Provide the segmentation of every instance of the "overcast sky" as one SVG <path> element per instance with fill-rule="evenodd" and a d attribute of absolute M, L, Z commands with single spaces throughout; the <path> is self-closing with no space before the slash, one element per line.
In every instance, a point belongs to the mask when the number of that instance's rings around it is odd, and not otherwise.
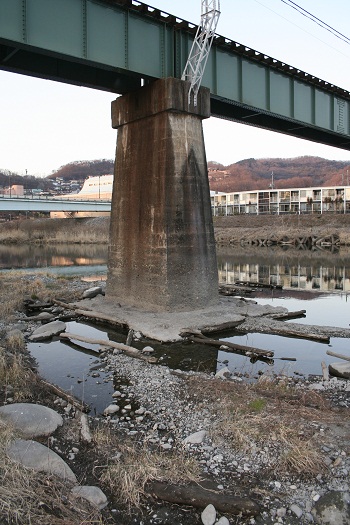
<path fill-rule="evenodd" d="M 110 118 L 110 104 L 116 95 L 99 91 L 52 82 L 0 71 L 0 167 L 24 174 L 47 175 L 61 166 L 72 161 L 114 158 L 117 131 L 111 129 Z M 221 0 L 221 16 L 218 27 L 218 33 L 289 64 L 350 91 L 350 45 L 322 29 L 281 0 Z M 350 160 L 350 152 L 313 143 L 239 124 L 212 118 L 204 122 L 205 141 L 208 160 L 215 160 L 226 165 L 251 157 L 259 158 L 274 157 L 290 158 L 305 155 L 315 155 L 330 159 Z M 296 0 L 296 3 L 350 39 L 350 0 Z M 195 23 L 200 21 L 201 0 L 151 0 L 148 4 Z"/>

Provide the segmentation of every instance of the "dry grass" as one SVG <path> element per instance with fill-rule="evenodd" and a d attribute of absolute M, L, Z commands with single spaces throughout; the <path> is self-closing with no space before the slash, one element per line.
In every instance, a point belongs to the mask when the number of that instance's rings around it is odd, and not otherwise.
<path fill-rule="evenodd" d="M 10 352 L 14 352 L 23 351 L 25 348 L 25 340 L 23 335 L 22 332 L 16 330 L 6 334 L 6 347 Z"/>
<path fill-rule="evenodd" d="M 21 310 L 23 306 L 23 301 L 25 297 L 36 299 L 47 294 L 47 289 L 40 275 L 36 275 L 34 279 L 29 279 L 23 272 L 17 271 L 10 271 L 0 275 L 1 298 L 0 307 L 0 317 L 2 320 L 9 321 L 13 320 L 15 312 Z"/>
<path fill-rule="evenodd" d="M 152 481 L 165 481 L 175 483 L 179 482 L 184 483 L 191 481 L 200 481 L 199 466 L 196 460 L 187 456 L 183 450 L 174 450 L 170 453 L 159 450 L 152 450 L 145 445 L 139 445 L 130 441 L 126 442 L 124 436 L 122 442 L 115 434 L 115 432 L 111 432 L 106 428 L 94 430 L 94 444 L 101 450 L 105 447 L 110 458 L 112 448 L 116 457 L 114 461 L 103 468 L 100 482 L 113 493 L 117 501 L 122 505 L 128 507 L 129 511 L 133 508 L 140 508 L 143 499 L 146 495 L 145 488 L 146 483 Z"/>
<path fill-rule="evenodd" d="M 107 244 L 109 239 L 109 217 L 101 217 L 96 219 L 83 218 L 79 219 L 70 218 L 60 219 L 50 218 L 30 220 L 21 220 L 8 222 L 0 224 L 0 244 L 21 244 L 25 243 L 40 244 L 65 244 L 69 243 L 76 244 Z"/>
<path fill-rule="evenodd" d="M 318 444 L 312 438 L 315 428 L 308 423 L 318 421 L 324 421 L 332 417 L 330 409 L 324 399 L 316 392 L 291 387 L 286 380 L 263 379 L 254 384 L 237 384 L 230 382 L 215 381 L 191 380 L 191 392 L 198 392 L 196 397 L 206 406 L 210 405 L 217 416 L 217 424 L 211 430 L 211 436 L 214 442 L 223 443 L 236 450 L 246 453 L 253 453 L 266 447 L 273 463 L 273 471 L 281 474 L 308 477 L 313 476 L 326 470 Z"/>
<path fill-rule="evenodd" d="M 33 275 L 18 270 L 4 273 L 0 275 L 1 298 L 0 307 L 0 319 L 7 321 L 13 321 L 15 318 L 15 312 L 23 310 L 24 300 L 26 299 L 39 300 L 44 302 L 51 301 L 59 296 L 64 297 L 69 301 L 79 297 L 83 288 L 87 288 L 82 282 L 81 287 L 72 286 L 72 277 L 65 277 L 49 275 L 44 271 Z"/>
<path fill-rule="evenodd" d="M 7 386 L 10 385 L 14 388 L 9 395 L 13 398 L 15 402 L 18 402 L 31 399 L 34 385 L 37 383 L 38 379 L 34 372 L 24 365 L 22 355 L 16 355 L 8 356 L 4 348 L 0 347 L 0 388 L 4 389 L 7 393 Z"/>
<path fill-rule="evenodd" d="M 0 524 L 20 525 L 98 525 L 103 523 L 100 514 L 85 504 L 80 507 L 78 502 L 74 500 L 74 507 L 70 502 L 70 486 L 56 478 L 27 469 L 12 461 L 6 454 L 8 443 L 16 437 L 10 428 L 0 426 L 0 477 L 1 481 L 0 498 Z"/>

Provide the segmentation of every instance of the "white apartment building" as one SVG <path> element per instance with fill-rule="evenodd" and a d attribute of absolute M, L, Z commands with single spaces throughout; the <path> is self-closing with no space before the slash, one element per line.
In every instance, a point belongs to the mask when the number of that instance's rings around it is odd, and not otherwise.
<path fill-rule="evenodd" d="M 211 201 L 212 211 L 214 216 L 220 216 L 242 214 L 252 214 L 256 215 L 271 214 L 297 214 L 316 213 L 320 214 L 329 212 L 336 213 L 350 213 L 350 186 L 333 186 L 330 187 L 292 188 L 286 189 L 276 189 L 258 190 L 228 193 L 216 192 L 211 191 Z"/>

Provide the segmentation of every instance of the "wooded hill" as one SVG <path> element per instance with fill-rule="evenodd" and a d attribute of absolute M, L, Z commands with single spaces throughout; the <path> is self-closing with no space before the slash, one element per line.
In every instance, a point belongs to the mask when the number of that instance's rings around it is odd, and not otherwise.
<path fill-rule="evenodd" d="M 241 191 L 261 189 L 268 189 L 272 181 L 272 172 L 275 188 L 350 185 L 350 161 L 334 161 L 317 157 L 305 156 L 291 159 L 272 158 L 268 159 L 246 159 L 227 166 L 214 161 L 208 162 L 210 190 L 226 192 Z M 66 181 L 76 180 L 82 182 L 89 177 L 109 174 L 113 174 L 114 166 L 114 160 L 108 159 L 89 161 L 76 161 L 63 166 L 45 178 L 39 178 L 28 176 L 21 176 L 7 170 L 0 170 L 0 185 L 9 186 L 9 181 L 13 184 L 23 184 L 25 188 L 35 188 L 49 189 L 54 179 L 60 178 Z"/>
<path fill-rule="evenodd" d="M 317 157 L 306 156 L 290 159 L 273 158 L 269 159 L 248 159 L 226 166 L 214 161 L 208 162 L 210 188 L 213 190 L 227 192 L 260 189 L 268 189 L 271 183 L 273 174 L 275 188 L 322 186 L 329 186 L 345 184 L 350 183 L 350 161 L 333 161 Z M 114 161 L 106 159 L 101 160 L 73 162 L 64 166 L 49 176 L 50 179 L 59 177 L 65 180 L 77 180 L 82 181 L 91 176 L 96 176 L 113 173 Z"/>
<path fill-rule="evenodd" d="M 324 186 L 346 185 L 350 184 L 350 161 L 333 161 L 318 157 L 304 156 L 290 159 L 273 158 L 269 159 L 248 159 L 226 166 L 212 161 L 208 162 L 210 190 L 226 192 L 262 189 L 268 189 L 272 181 L 273 172 L 274 187 L 279 189 L 297 187 Z"/>
<path fill-rule="evenodd" d="M 106 159 L 98 159 L 100 160 L 86 161 L 75 161 L 60 167 L 59 169 L 48 176 L 49 179 L 53 179 L 60 178 L 66 181 L 71 180 L 83 181 L 89 177 L 94 176 L 98 176 L 110 174 L 113 174 L 114 168 L 114 160 Z"/>

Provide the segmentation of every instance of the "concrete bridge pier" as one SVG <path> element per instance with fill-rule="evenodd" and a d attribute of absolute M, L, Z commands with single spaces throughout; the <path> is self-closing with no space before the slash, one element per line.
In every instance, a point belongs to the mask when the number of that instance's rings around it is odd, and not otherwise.
<path fill-rule="evenodd" d="M 206 159 L 201 120 L 210 116 L 210 92 L 202 87 L 199 93 L 197 107 L 188 106 L 189 83 L 174 78 L 160 79 L 139 90 L 116 99 L 112 104 L 112 126 L 118 129 L 114 183 L 111 213 L 110 241 L 106 295 L 107 299 L 146 311 L 171 312 L 188 311 L 218 305 L 218 276 Z"/>

